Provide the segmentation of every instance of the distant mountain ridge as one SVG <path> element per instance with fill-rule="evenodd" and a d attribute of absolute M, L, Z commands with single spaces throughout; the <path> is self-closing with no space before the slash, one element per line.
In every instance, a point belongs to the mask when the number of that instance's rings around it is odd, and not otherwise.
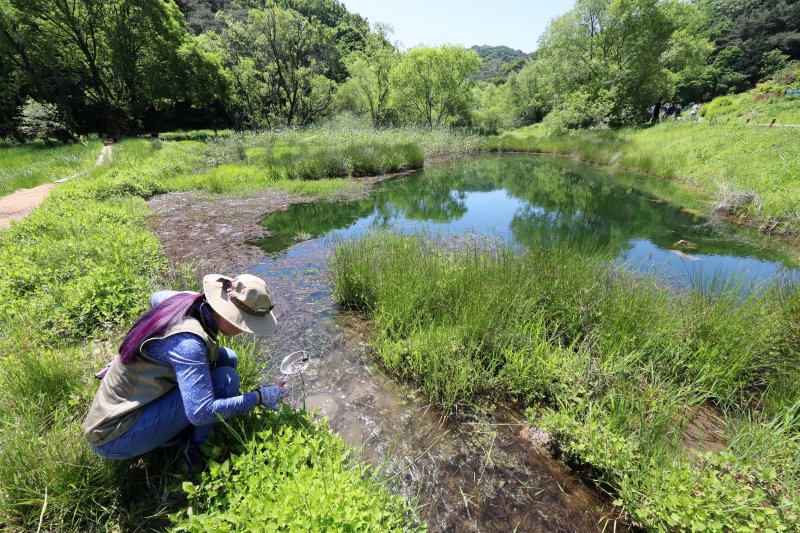
<path fill-rule="evenodd" d="M 519 71 L 531 55 L 507 46 L 502 46 L 476 45 L 469 48 L 477 52 L 483 62 L 483 65 L 474 79 L 479 80 L 504 82 L 511 72 Z"/>

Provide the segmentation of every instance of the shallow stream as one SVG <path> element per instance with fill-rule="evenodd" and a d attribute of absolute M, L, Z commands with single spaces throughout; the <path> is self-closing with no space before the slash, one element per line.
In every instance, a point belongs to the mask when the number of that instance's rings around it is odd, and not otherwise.
<path fill-rule="evenodd" d="M 305 405 L 326 415 L 332 428 L 356 448 L 366 461 L 383 466 L 392 483 L 407 497 L 419 497 L 423 516 L 436 531 L 579 531 L 613 530 L 614 509 L 607 501 L 547 451 L 547 436 L 526 426 L 522 416 L 499 405 L 487 405 L 479 416 L 467 414 L 448 422 L 414 390 L 383 375 L 368 353 L 369 324 L 339 314 L 332 300 L 327 264 L 338 239 L 355 238 L 374 227 L 457 235 L 466 232 L 499 236 L 519 246 L 546 241 L 590 244 L 599 256 L 627 265 L 631 270 L 652 272 L 670 284 L 709 290 L 734 277 L 743 293 L 782 279 L 800 279 L 800 272 L 787 254 L 768 248 L 756 233 L 702 217 L 696 196 L 667 182 L 629 175 L 613 175 L 560 158 L 533 156 L 480 156 L 472 159 L 444 163 L 414 174 L 380 183 L 367 199 L 352 202 L 299 204 L 266 217 L 262 223 L 275 235 L 260 243 L 269 257 L 251 270 L 267 278 L 277 300 L 278 331 L 265 342 L 274 355 L 272 381 L 279 381 L 277 362 L 281 355 L 305 348 L 313 358 L 303 384 L 299 378 L 289 378 L 289 399 L 297 406 Z M 697 248 L 674 245 L 683 239 Z"/>

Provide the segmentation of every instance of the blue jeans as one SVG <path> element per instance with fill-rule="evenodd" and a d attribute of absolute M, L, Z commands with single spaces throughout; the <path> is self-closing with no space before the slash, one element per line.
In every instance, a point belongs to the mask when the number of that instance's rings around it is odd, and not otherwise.
<path fill-rule="evenodd" d="M 193 426 L 188 420 L 179 388 L 175 387 L 165 395 L 143 407 L 134 424 L 126 432 L 109 442 L 102 445 L 92 446 L 96 453 L 106 458 L 121 460 L 130 459 L 165 445 L 178 444 L 176 438 L 185 437 L 185 444 L 198 445 L 205 441 L 215 425 L 214 423 L 201 426 Z M 240 383 L 239 376 L 235 369 L 238 360 L 234 351 L 220 347 L 218 361 L 211 369 L 211 377 L 215 398 L 229 398 L 238 394 Z"/>

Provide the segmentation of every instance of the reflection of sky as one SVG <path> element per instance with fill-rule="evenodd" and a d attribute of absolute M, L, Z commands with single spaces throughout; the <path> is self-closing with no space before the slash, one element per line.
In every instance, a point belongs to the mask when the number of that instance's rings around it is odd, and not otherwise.
<path fill-rule="evenodd" d="M 393 216 L 389 224 L 393 228 L 404 232 L 427 231 L 436 234 L 457 234 L 474 231 L 496 235 L 511 239 L 510 224 L 516 210 L 524 203 L 519 200 L 510 197 L 504 189 L 487 192 L 474 192 L 466 193 L 461 201 L 466 209 L 464 215 L 448 222 L 433 222 L 407 219 L 403 214 Z M 374 211 L 371 215 L 357 220 L 350 227 L 336 230 L 327 234 L 339 238 L 355 237 L 362 234 L 367 230 L 379 226 L 377 215 Z"/>
<path fill-rule="evenodd" d="M 630 235 L 628 244 L 614 262 L 634 271 L 651 273 L 678 286 L 701 287 L 705 290 L 714 290 L 727 283 L 741 282 L 740 291 L 749 292 L 764 284 L 779 280 L 791 280 L 800 282 L 800 269 L 788 270 L 779 263 L 748 256 L 749 247 L 741 242 L 727 240 L 719 235 L 709 233 L 697 224 L 702 219 L 692 219 L 683 229 L 665 226 L 656 229 L 654 235 L 631 235 L 624 223 L 608 221 L 602 217 L 587 213 L 591 223 L 587 225 L 586 219 L 576 229 L 591 232 L 612 224 L 612 231 Z M 394 230 L 408 233 L 422 231 L 437 235 L 460 234 L 472 231 L 514 240 L 511 225 L 516 214 L 531 223 L 529 231 L 535 231 L 539 227 L 548 232 L 553 229 L 549 225 L 559 213 L 569 219 L 580 218 L 580 213 L 572 210 L 546 212 L 544 208 L 510 196 L 504 188 L 487 192 L 451 192 L 451 199 L 465 208 L 446 223 L 407 218 L 404 208 L 396 205 L 382 205 L 379 213 L 377 209 L 365 217 L 355 217 L 347 227 L 334 229 L 324 234 L 330 239 L 314 240 L 310 247 L 331 247 L 333 242 L 359 236 L 370 230 L 387 225 Z M 664 241 L 666 236 L 670 243 L 683 238 L 689 238 L 701 245 L 698 250 L 662 248 L 654 244 L 655 240 Z M 721 246 L 731 251 L 730 255 L 701 253 L 713 242 L 717 251 Z M 291 256 L 300 257 L 310 249 L 306 246 L 296 245 L 285 252 Z"/>
<path fill-rule="evenodd" d="M 719 282 L 733 283 L 739 281 L 745 285 L 741 288 L 748 291 L 756 288 L 748 285 L 769 283 L 778 280 L 789 280 L 800 281 L 800 269 L 788 271 L 778 263 L 761 260 L 755 258 L 718 255 L 708 255 L 700 253 L 696 250 L 664 250 L 646 239 L 637 239 L 630 241 L 630 247 L 622 257 L 617 258 L 616 262 L 625 264 L 629 269 L 641 272 L 649 272 L 682 286 L 710 287 Z"/>

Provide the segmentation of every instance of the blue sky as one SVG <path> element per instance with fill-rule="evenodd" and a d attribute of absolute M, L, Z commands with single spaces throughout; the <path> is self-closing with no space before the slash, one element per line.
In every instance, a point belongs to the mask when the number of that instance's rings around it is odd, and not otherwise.
<path fill-rule="evenodd" d="M 350 0 L 341 0 L 349 11 L 358 13 L 372 22 L 387 22 L 395 28 L 393 39 L 401 42 L 404 48 L 410 48 L 422 44 L 430 45 L 457 44 L 467 47 L 474 45 L 504 45 L 530 53 L 537 48 L 538 39 L 552 19 L 570 10 L 574 4 L 574 0 Z"/>

